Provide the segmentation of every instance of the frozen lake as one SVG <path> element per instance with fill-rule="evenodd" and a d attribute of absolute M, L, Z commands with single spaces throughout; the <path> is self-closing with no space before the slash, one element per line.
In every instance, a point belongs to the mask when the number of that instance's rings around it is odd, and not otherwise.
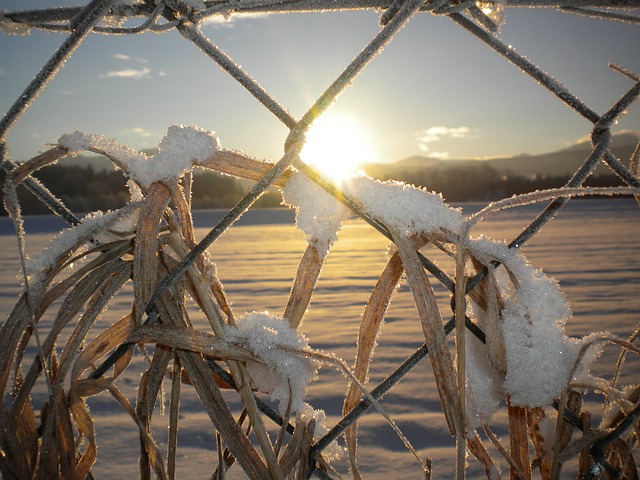
<path fill-rule="evenodd" d="M 640 207 L 630 199 L 601 200 L 587 199 L 574 201 L 522 249 L 529 261 L 559 282 L 574 312 L 566 327 L 570 336 L 582 336 L 603 329 L 626 338 L 636 329 L 640 318 Z M 306 244 L 302 233 L 292 225 L 293 215 L 287 211 L 252 211 L 243 223 L 230 229 L 209 250 L 236 315 L 254 310 L 283 315 L 292 281 Z M 310 309 L 301 328 L 313 348 L 332 352 L 352 364 L 360 316 L 375 283 L 386 263 L 389 241 L 360 219 L 346 222 L 324 266 Z M 434 479 L 452 477 L 454 441 L 447 432 L 428 360 L 424 360 L 384 397 L 382 404 L 423 457 L 433 459 Z M 94 472 L 96 478 L 137 478 L 138 432 L 127 415 L 108 394 L 90 399 L 91 411 L 96 420 L 99 450 Z M 375 353 L 368 386 L 370 390 L 423 343 L 423 335 L 408 286 L 402 283 L 391 305 Z M 380 415 L 371 411 L 360 420 L 360 466 L 367 479 L 421 478 L 418 465 Z M 212 424 L 195 394 L 185 385 L 181 402 L 178 479 L 202 479 L 211 476 L 215 460 L 215 438 Z M 0 309 L 3 321 L 20 292 L 16 241 L 5 218 L 0 223 Z M 326 410 L 329 428 L 339 419 L 347 382 L 340 373 L 325 366 L 308 390 L 307 400 L 314 408 Z M 510 241 L 533 219 L 543 206 L 529 206 L 495 214 L 475 227 L 473 233 Z M 44 248 L 56 226 L 47 216 L 27 219 L 27 251 L 34 256 Z M 129 370 L 117 383 L 130 400 L 135 399 L 139 376 L 146 366 L 141 357 L 136 357 Z M 126 313 L 132 299 L 123 295 L 117 297 L 98 324 L 107 325 Z M 623 381 L 640 383 L 640 359 L 630 355 L 624 369 Z M 607 349 L 594 372 L 609 377 L 617 356 L 617 349 Z M 204 236 L 220 212 L 196 212 L 197 236 Z M 433 281 L 443 318 L 451 317 L 448 291 Z M 440 252 L 423 252 L 452 276 L 452 262 Z M 158 409 L 154 438 L 163 447 L 166 429 Z M 468 478 L 482 478 L 480 465 L 471 457 Z M 495 433 L 504 433 L 504 417 L 494 417 Z M 244 478 L 239 467 L 233 466 L 227 478 Z M 335 467 L 348 476 L 346 456 Z M 463 205 L 466 214 L 479 206 Z M 500 462 L 504 472 L 508 471 L 505 460 Z"/>

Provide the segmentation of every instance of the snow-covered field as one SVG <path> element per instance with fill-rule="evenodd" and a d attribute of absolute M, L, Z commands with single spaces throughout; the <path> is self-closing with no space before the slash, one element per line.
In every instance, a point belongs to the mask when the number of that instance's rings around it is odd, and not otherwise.
<path fill-rule="evenodd" d="M 597 200 L 574 200 L 522 250 L 529 261 L 559 281 L 574 314 L 566 324 L 567 334 L 575 337 L 606 329 L 625 338 L 635 330 L 640 318 L 640 208 L 630 199 Z M 301 329 L 308 338 L 311 347 L 334 353 L 352 364 L 360 316 L 375 282 L 385 265 L 388 240 L 360 220 L 347 220 L 325 263 L 316 292 Z M 306 246 L 304 236 L 291 223 L 234 226 L 209 249 L 236 315 L 253 311 L 266 311 L 277 316 L 283 313 L 300 257 Z M 433 461 L 433 478 L 451 478 L 455 466 L 453 458 L 455 442 L 448 434 L 428 360 L 424 360 L 384 397 L 382 404 L 421 455 Z M 96 420 L 99 450 L 94 472 L 96 478 L 136 478 L 139 452 L 136 427 L 108 394 L 90 399 L 91 411 Z M 368 388 L 373 387 L 423 344 L 423 334 L 408 286 L 402 283 L 391 305 L 375 352 Z M 380 414 L 371 411 L 360 420 L 359 463 L 366 478 L 419 478 L 421 469 Z M 189 386 L 183 387 L 179 440 L 178 479 L 208 479 L 215 465 L 215 438 L 212 423 Z M 329 428 L 339 419 L 347 383 L 342 374 L 325 365 L 308 390 L 306 402 L 327 413 Z M 20 292 L 16 243 L 14 236 L 0 235 L 0 310 L 5 317 Z M 534 206 L 497 213 L 474 228 L 473 233 L 511 241 L 542 207 Z M 140 355 L 117 385 L 133 401 L 140 375 L 146 366 Z M 103 325 L 107 325 L 130 309 L 130 298 L 120 295 L 103 316 Z M 597 363 L 594 373 L 604 376 L 611 375 L 618 353 L 609 348 Z M 640 359 L 630 355 L 623 371 L 624 383 L 640 382 Z M 50 234 L 39 233 L 28 236 L 27 250 L 34 255 L 47 244 Z M 448 291 L 433 281 L 443 318 L 451 316 Z M 452 276 L 453 262 L 441 253 L 424 252 Z M 154 438 L 162 445 L 166 428 L 158 408 Z M 504 433 L 505 417 L 500 412 L 491 420 L 496 434 Z M 481 468 L 473 458 L 469 458 L 469 478 L 481 478 Z M 229 473 L 228 478 L 244 478 L 237 465 Z M 341 472 L 347 473 L 346 458 L 335 464 Z M 464 205 L 465 214 L 478 206 Z M 205 235 L 207 228 L 200 228 L 197 235 Z M 233 394 L 229 394 L 230 401 L 238 405 Z M 593 408 L 601 398 L 593 397 Z M 198 323 L 205 330 L 209 325 Z"/>

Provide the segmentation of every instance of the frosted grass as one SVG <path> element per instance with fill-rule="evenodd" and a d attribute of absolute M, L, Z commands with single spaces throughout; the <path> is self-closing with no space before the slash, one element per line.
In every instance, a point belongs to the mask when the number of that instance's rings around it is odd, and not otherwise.
<path fill-rule="evenodd" d="M 585 200 L 573 203 L 560 213 L 561 221 L 550 224 L 523 249 L 528 259 L 560 282 L 575 315 L 565 324 L 568 335 L 576 337 L 604 328 L 602 322 L 606 317 L 606 329 L 625 338 L 634 327 L 640 312 L 640 249 L 636 241 L 640 232 L 639 214 L 629 200 Z M 355 355 L 355 340 L 361 313 L 377 273 L 385 267 L 388 241 L 361 221 L 347 220 L 342 228 L 340 238 L 327 258 L 310 310 L 301 328 L 311 347 L 331 351 L 348 361 Z M 289 289 L 306 239 L 293 225 L 237 226 L 211 248 L 211 253 L 218 261 L 217 268 L 238 313 L 262 309 L 278 312 L 286 302 Z M 420 453 L 433 459 L 435 478 L 450 478 L 453 445 L 442 416 L 429 367 L 426 362 L 416 368 L 386 396 L 382 404 Z M 98 478 L 113 476 L 129 477 L 137 475 L 137 434 L 130 432 L 130 419 L 119 411 L 108 396 L 90 398 L 91 412 L 95 414 L 100 451 L 95 469 Z M 371 369 L 369 386 L 377 383 L 421 343 L 420 333 L 408 287 L 403 282 L 392 302 Z M 360 422 L 360 464 L 367 479 L 409 478 L 419 474 L 400 442 L 381 418 L 373 414 L 364 416 Z M 210 474 L 215 438 L 197 397 L 184 387 L 181 402 L 180 456 L 178 460 L 179 478 L 196 479 Z M 315 409 L 325 409 L 329 428 L 339 417 L 341 400 L 347 381 L 338 371 L 324 367 L 319 370 L 319 380 L 308 385 L 307 400 Z M 479 224 L 479 229 L 495 238 L 512 239 L 536 212 L 533 206 L 504 212 Z M 13 236 L 0 236 L 2 245 L 0 261 L 6 273 L 2 278 L 0 304 L 4 312 L 12 305 L 19 291 Z M 606 347 L 603 358 L 595 365 L 594 373 L 603 376 L 609 375 L 618 352 Z M 146 367 L 141 363 L 133 366 L 121 383 L 126 394 L 133 397 L 138 375 Z M 625 383 L 639 382 L 640 362 L 631 354 L 623 372 Z M 115 301 L 98 324 L 106 325 L 125 311 L 129 303 Z M 34 254 L 46 246 L 48 235 L 30 235 L 29 253 Z M 449 293 L 442 287 L 436 287 L 436 295 L 443 313 L 449 308 Z M 504 433 L 506 418 L 500 413 L 491 420 L 497 434 Z M 440 252 L 434 258 L 442 268 L 449 270 L 453 267 L 451 259 Z M 480 476 L 476 461 L 470 461 L 469 478 Z M 238 468 L 232 468 L 228 478 L 245 478 Z M 159 420 L 155 437 L 160 442 L 165 433 Z M 239 408 L 239 401 L 230 393 L 230 402 Z M 204 328 L 206 320 L 194 318 L 194 322 Z M 206 231 L 198 228 L 197 235 L 203 235 Z"/>

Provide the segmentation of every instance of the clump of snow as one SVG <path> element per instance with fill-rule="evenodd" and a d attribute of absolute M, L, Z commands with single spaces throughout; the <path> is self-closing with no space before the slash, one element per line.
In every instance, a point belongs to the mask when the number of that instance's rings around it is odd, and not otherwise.
<path fill-rule="evenodd" d="M 502 380 L 497 370 L 493 368 L 486 353 L 486 347 L 474 336 L 468 335 L 465 341 L 466 361 L 466 372 L 467 382 L 465 391 L 466 395 L 466 416 L 470 427 L 474 429 L 488 423 L 492 415 L 498 408 L 503 397 Z"/>
<path fill-rule="evenodd" d="M 19 22 L 15 22 L 6 16 L 6 10 L 4 11 L 0 11 L 0 28 L 5 34 L 10 35 L 30 35 L 30 30 L 29 26 Z"/>
<path fill-rule="evenodd" d="M 418 233 L 438 233 L 445 231 L 458 233 L 463 225 L 463 217 L 460 210 L 452 208 L 445 204 L 441 195 L 415 186 L 395 181 L 379 181 L 365 175 L 357 175 L 345 182 L 345 192 L 357 200 L 365 211 L 389 227 L 407 236 L 411 236 Z"/>
<path fill-rule="evenodd" d="M 280 411 L 283 415 L 291 401 L 291 413 L 304 409 L 304 399 L 307 385 L 317 376 L 318 363 L 293 351 L 309 348 L 307 339 L 290 326 L 284 319 L 264 312 L 253 312 L 237 319 L 237 327 L 225 326 L 225 339 L 231 343 L 241 345 L 253 353 L 262 363 L 254 362 L 247 362 L 247 369 L 255 385 L 259 390 L 270 394 L 272 400 L 279 402 Z"/>
<path fill-rule="evenodd" d="M 317 410 L 305 402 L 303 410 L 302 408 L 298 413 L 298 421 L 308 425 L 311 420 L 315 420 L 315 427 L 313 436 L 313 440 L 316 441 L 323 437 L 329 430 L 326 424 L 326 415 L 324 411 L 319 409 Z M 344 449 L 338 444 L 337 440 L 335 440 L 322 451 L 323 458 L 328 461 L 337 460 L 344 454 Z"/>
<path fill-rule="evenodd" d="M 84 150 L 105 154 L 122 168 L 128 176 L 143 186 L 148 186 L 157 181 L 167 181 L 173 179 L 177 179 L 194 166 L 203 163 L 217 152 L 220 148 L 220 143 L 214 133 L 203 130 L 193 126 L 185 126 L 171 125 L 158 147 L 158 152 L 151 157 L 135 150 L 118 144 L 116 140 L 97 135 L 89 134 L 79 131 L 65 134 L 58 139 L 58 144 L 73 153 Z"/>
<path fill-rule="evenodd" d="M 309 244 L 316 247 L 321 256 L 326 255 L 332 245 L 337 239 L 338 232 L 342 224 L 350 215 L 350 210 L 320 187 L 303 175 L 296 173 L 291 177 L 282 191 L 283 203 L 295 209 L 296 213 L 296 225 L 304 232 Z"/>
<path fill-rule="evenodd" d="M 482 238 L 468 241 L 469 250 L 485 264 L 495 259 L 503 264 L 517 284 L 512 289 L 507 285 L 501 285 L 505 305 L 502 311 L 502 331 L 506 350 L 507 372 L 504 384 L 505 391 L 509 393 L 513 404 L 532 407 L 548 405 L 566 389 L 581 342 L 565 335 L 564 324 L 571 314 L 568 304 L 556 281 L 529 265 L 523 255 L 515 249 L 510 249 L 503 243 Z"/>

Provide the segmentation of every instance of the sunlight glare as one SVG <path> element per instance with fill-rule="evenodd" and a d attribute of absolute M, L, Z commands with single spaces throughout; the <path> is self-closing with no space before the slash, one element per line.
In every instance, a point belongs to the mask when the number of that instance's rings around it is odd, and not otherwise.
<path fill-rule="evenodd" d="M 300 156 L 304 162 L 338 182 L 356 173 L 359 167 L 364 163 L 376 160 L 378 156 L 367 133 L 355 119 L 346 115 L 330 114 L 321 117 L 313 124 L 307 133 L 307 139 Z"/>

